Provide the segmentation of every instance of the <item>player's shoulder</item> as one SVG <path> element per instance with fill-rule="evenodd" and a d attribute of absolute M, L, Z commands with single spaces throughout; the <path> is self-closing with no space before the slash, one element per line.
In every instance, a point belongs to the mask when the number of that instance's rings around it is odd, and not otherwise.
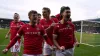
<path fill-rule="evenodd" d="M 43 25 L 39 24 L 38 23 L 37 27 L 42 28 L 44 28 Z"/>
<path fill-rule="evenodd" d="M 42 18 L 40 19 L 40 23 L 42 23 L 46 21 L 44 20 L 46 19 Z"/>
<path fill-rule="evenodd" d="M 59 21 L 58 20 L 57 18 L 51 18 L 51 20 L 55 21 Z"/>
<path fill-rule="evenodd" d="M 41 18 L 40 21 L 45 21 L 45 19 L 43 18 Z"/>
<path fill-rule="evenodd" d="M 20 24 L 24 24 L 24 22 L 20 21 L 19 22 Z"/>
<path fill-rule="evenodd" d="M 12 21 L 11 20 L 10 25 L 14 24 L 14 21 Z"/>
<path fill-rule="evenodd" d="M 27 24 L 25 24 L 21 26 L 24 28 L 30 26 Z"/>
<path fill-rule="evenodd" d="M 12 23 L 14 23 L 14 21 L 9 22 Z"/>
<path fill-rule="evenodd" d="M 19 21 L 19 23 L 23 23 L 25 22 Z"/>
<path fill-rule="evenodd" d="M 61 16 L 62 15 L 59 14 L 55 15 L 58 20 L 61 20 Z"/>

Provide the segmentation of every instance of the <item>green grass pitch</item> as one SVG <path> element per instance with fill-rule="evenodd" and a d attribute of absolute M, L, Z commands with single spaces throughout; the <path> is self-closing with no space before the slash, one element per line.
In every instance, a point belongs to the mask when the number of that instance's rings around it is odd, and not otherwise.
<path fill-rule="evenodd" d="M 80 47 L 75 47 L 74 56 L 100 56 L 100 46 L 96 47 L 89 46 L 87 45 L 81 44 Z M 10 52 L 9 52 L 6 54 L 2 54 L 2 50 L 6 47 L 5 44 L 6 46 L 9 42 L 9 39 L 5 39 L 5 36 L 8 30 L 9 29 L 0 29 L 0 56 L 12 56 Z M 89 39 L 89 42 L 94 41 L 96 42 L 97 40 L 98 42 L 94 44 L 98 44 L 100 42 L 100 38 L 94 39 L 96 40 L 93 39 L 91 40 L 92 37 L 90 38 L 85 39 L 87 38 L 84 39 L 83 37 L 83 41 L 85 42 L 85 40 Z M 97 35 L 91 34 L 88 36 L 88 34 L 82 34 L 85 36 L 91 37 L 89 36 L 94 36 L 97 37 L 95 36 L 99 37 L 100 35 Z M 76 33 L 76 36 L 79 42 L 80 37 L 80 33 Z M 22 56 L 22 51 L 23 53 L 22 49 L 24 48 L 21 48 L 21 53 L 20 51 L 19 56 Z M 3 45 L 4 45 L 4 46 L 3 47 Z"/>

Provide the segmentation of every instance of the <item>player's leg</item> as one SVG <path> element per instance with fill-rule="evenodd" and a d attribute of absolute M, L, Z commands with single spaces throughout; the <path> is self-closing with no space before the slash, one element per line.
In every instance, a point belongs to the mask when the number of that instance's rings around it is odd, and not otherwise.
<path fill-rule="evenodd" d="M 65 56 L 65 54 L 63 54 L 61 50 L 56 50 L 56 56 Z"/>
<path fill-rule="evenodd" d="M 11 52 L 13 56 L 18 56 L 18 52 L 20 52 L 20 43 L 17 41 L 13 47 L 11 47 Z"/>
<path fill-rule="evenodd" d="M 51 56 L 52 55 L 51 52 L 52 52 L 50 48 L 44 48 L 43 51 L 43 55 L 46 56 Z"/>
<path fill-rule="evenodd" d="M 45 56 L 51 56 L 52 55 L 52 51 L 50 47 L 47 43 L 44 43 L 43 54 Z"/>
<path fill-rule="evenodd" d="M 74 54 L 74 48 L 70 48 L 70 49 L 65 50 L 67 56 L 73 56 Z"/>
<path fill-rule="evenodd" d="M 74 52 L 74 48 L 70 48 L 72 49 L 63 50 L 65 51 L 57 50 L 56 51 L 56 56 L 73 56 Z"/>

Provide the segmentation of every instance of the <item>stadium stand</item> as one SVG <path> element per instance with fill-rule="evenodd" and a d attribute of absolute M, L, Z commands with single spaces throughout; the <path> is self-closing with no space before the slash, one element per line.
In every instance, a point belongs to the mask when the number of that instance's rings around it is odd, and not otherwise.
<path fill-rule="evenodd" d="M 90 29 L 90 32 L 95 33 L 100 33 L 100 18 L 95 18 L 97 19 L 93 19 L 83 20 L 83 25 L 84 29 L 83 27 L 83 32 L 87 32 L 87 29 L 89 31 Z M 74 24 L 77 32 L 80 32 L 81 30 L 81 21 L 73 21 Z"/>
<path fill-rule="evenodd" d="M 10 23 L 13 19 L 4 18 L 0 18 L 0 28 L 9 28 L 9 25 Z M 21 21 L 25 23 L 29 23 L 29 21 L 21 20 Z"/>

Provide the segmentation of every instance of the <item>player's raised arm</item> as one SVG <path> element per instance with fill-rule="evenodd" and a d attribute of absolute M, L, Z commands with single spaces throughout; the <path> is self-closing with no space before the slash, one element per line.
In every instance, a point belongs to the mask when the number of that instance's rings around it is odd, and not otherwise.
<path fill-rule="evenodd" d="M 47 32 L 51 30 L 53 30 L 53 29 L 56 24 L 57 23 L 52 23 L 46 30 Z"/>
<path fill-rule="evenodd" d="M 53 23 L 45 30 L 47 31 L 49 31 L 53 30 L 55 25 L 59 22 L 57 18 L 52 18 Z"/>
<path fill-rule="evenodd" d="M 13 39 L 6 48 L 6 49 L 3 50 L 3 53 L 6 54 L 11 47 L 16 43 L 19 38 L 20 40 L 20 36 L 17 35 L 14 39 L 13 37 Z"/>
<path fill-rule="evenodd" d="M 58 33 L 58 26 L 57 24 L 54 28 L 53 33 L 53 41 L 55 46 L 59 49 L 61 49 L 61 48 L 56 39 L 57 39 Z M 63 49 L 64 49 L 64 48 L 63 47 Z"/>
<path fill-rule="evenodd" d="M 24 27 L 21 27 L 18 31 L 18 32 L 15 37 L 16 38 L 13 38 L 6 48 L 2 51 L 5 55 L 11 47 L 16 43 L 18 39 L 20 39 L 23 32 L 22 33 L 22 28 Z"/>

